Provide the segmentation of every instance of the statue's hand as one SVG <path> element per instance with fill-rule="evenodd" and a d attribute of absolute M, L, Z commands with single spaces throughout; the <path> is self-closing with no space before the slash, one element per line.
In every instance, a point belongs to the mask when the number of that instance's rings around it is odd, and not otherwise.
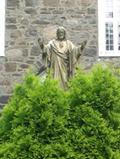
<path fill-rule="evenodd" d="M 38 38 L 38 42 L 42 50 L 44 47 L 44 42 L 43 38 Z"/>
<path fill-rule="evenodd" d="M 83 46 L 86 46 L 87 42 L 87 41 L 86 39 L 83 43 Z"/>
<path fill-rule="evenodd" d="M 82 51 L 84 49 L 87 43 L 87 40 L 86 40 L 82 42 L 81 49 Z"/>

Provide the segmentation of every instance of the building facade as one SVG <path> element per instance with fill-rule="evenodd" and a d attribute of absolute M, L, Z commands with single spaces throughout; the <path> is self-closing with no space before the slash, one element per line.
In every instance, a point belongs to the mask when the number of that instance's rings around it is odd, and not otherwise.
<path fill-rule="evenodd" d="M 90 69 L 94 63 L 100 60 L 106 61 L 110 61 L 118 65 L 120 58 L 118 57 L 99 57 L 98 46 L 98 0 L 38 0 L 6 0 L 6 20 L 5 43 L 5 56 L 0 58 L 0 108 L 8 101 L 9 97 L 12 93 L 13 88 L 15 84 L 21 82 L 22 78 L 24 75 L 27 69 L 33 65 L 37 68 L 39 68 L 42 66 L 40 49 L 37 41 L 38 37 L 44 37 L 45 44 L 56 36 L 56 28 L 59 26 L 64 26 L 67 31 L 67 38 L 71 40 L 75 45 L 79 45 L 83 41 L 87 39 L 88 43 L 81 57 L 80 62 L 81 67 L 85 69 Z"/>

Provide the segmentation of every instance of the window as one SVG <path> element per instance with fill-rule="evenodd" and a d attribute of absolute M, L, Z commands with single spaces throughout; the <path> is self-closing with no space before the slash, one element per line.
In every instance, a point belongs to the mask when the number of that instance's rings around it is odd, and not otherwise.
<path fill-rule="evenodd" d="M 5 44 L 5 0 L 0 0 L 0 4 L 1 2 L 0 7 L 0 56 L 4 56 Z"/>
<path fill-rule="evenodd" d="M 98 35 L 99 39 L 99 56 L 120 56 L 120 0 L 98 0 L 98 18 L 99 36 Z"/>

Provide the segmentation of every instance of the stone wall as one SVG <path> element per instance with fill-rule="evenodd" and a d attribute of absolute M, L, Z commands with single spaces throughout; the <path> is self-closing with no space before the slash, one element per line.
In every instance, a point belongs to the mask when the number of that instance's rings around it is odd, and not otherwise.
<path fill-rule="evenodd" d="M 64 26 L 67 30 L 67 36 L 74 44 L 78 45 L 84 40 L 88 39 L 88 44 L 80 60 L 81 66 L 86 69 L 89 69 L 96 60 L 97 58 L 97 0 L 37 0 L 7 0 L 6 3 L 6 44 L 5 49 L 6 47 L 5 57 L 0 57 L 0 70 L 1 74 L 0 83 L 0 104 L 1 106 L 5 104 L 12 92 L 12 89 L 16 83 L 20 82 L 25 72 L 31 65 L 35 65 L 37 68 L 41 67 L 41 59 L 40 50 L 37 41 L 38 37 L 43 36 L 46 43 L 51 39 L 55 37 L 56 28 L 59 26 Z"/>

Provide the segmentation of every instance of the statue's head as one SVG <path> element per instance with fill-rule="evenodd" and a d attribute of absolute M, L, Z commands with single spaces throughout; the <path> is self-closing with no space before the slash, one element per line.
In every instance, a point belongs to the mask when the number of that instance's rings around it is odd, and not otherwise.
<path fill-rule="evenodd" d="M 66 38 L 66 31 L 64 27 L 58 27 L 56 34 L 57 35 L 57 39 L 60 40 L 65 40 Z"/>

